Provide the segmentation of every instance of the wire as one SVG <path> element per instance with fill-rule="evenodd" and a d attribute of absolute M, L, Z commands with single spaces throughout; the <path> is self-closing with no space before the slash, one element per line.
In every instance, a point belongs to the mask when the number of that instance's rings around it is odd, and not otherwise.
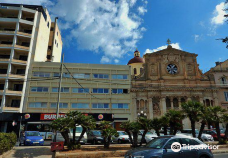
<path fill-rule="evenodd" d="M 74 77 L 65 65 L 66 64 L 63 64 L 66 69 L 71 76 L 78 84 L 81 88 L 86 89 L 77 81 L 76 77 L 75 79 Z M 95 98 L 101 100 L 101 99 L 94 96 L 94 95 L 87 91 L 88 95 L 89 94 Z"/>

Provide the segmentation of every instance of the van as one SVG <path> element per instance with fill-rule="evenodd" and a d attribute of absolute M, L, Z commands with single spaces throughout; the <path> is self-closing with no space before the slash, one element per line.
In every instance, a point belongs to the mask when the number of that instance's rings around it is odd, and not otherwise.
<path fill-rule="evenodd" d="M 80 136 L 82 132 L 82 126 L 76 126 L 76 131 L 75 136 L 76 138 L 75 137 L 76 141 Z M 65 140 L 62 136 L 60 132 L 57 132 L 56 138 L 56 142 L 65 141 Z M 81 144 L 85 144 L 87 141 L 87 135 L 85 132 L 80 142 Z M 73 138 L 73 129 L 69 129 L 69 134 L 68 132 L 69 138 L 71 141 Z M 54 141 L 54 133 L 52 136 L 52 141 Z"/>

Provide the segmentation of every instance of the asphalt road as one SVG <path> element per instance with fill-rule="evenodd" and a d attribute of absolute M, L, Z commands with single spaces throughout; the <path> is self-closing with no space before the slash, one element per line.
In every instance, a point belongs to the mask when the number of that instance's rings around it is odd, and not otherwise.
<path fill-rule="evenodd" d="M 228 158 L 228 153 L 222 153 L 220 154 L 214 154 L 214 158 Z"/>

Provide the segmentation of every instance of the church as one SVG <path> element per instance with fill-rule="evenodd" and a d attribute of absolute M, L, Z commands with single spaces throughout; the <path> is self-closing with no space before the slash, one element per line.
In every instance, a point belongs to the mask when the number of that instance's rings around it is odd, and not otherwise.
<path fill-rule="evenodd" d="M 218 89 L 215 85 L 213 75 L 204 75 L 199 68 L 199 64 L 197 62 L 197 54 L 192 53 L 177 49 L 173 48 L 170 44 L 170 40 L 167 41 L 168 44 L 167 48 L 156 52 L 146 54 L 140 57 L 140 53 L 137 49 L 134 53 L 134 57 L 127 64 L 131 66 L 132 78 L 132 86 L 131 90 L 132 98 L 132 108 L 133 114 L 136 118 L 142 111 L 150 119 L 164 115 L 169 109 L 181 109 L 181 103 L 191 100 L 198 101 L 202 103 L 207 106 L 218 105 L 218 98 L 217 93 Z M 190 128 L 190 124 L 188 119 L 183 120 L 184 128 Z M 196 124 L 196 127 L 199 127 L 199 124 Z"/>

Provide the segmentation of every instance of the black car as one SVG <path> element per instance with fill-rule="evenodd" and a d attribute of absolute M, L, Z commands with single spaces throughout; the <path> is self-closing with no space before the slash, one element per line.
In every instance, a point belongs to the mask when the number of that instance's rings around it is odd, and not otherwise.
<path fill-rule="evenodd" d="M 87 143 L 90 143 L 95 145 L 96 144 L 103 144 L 103 139 L 101 131 L 97 130 L 91 130 L 87 132 Z"/>

